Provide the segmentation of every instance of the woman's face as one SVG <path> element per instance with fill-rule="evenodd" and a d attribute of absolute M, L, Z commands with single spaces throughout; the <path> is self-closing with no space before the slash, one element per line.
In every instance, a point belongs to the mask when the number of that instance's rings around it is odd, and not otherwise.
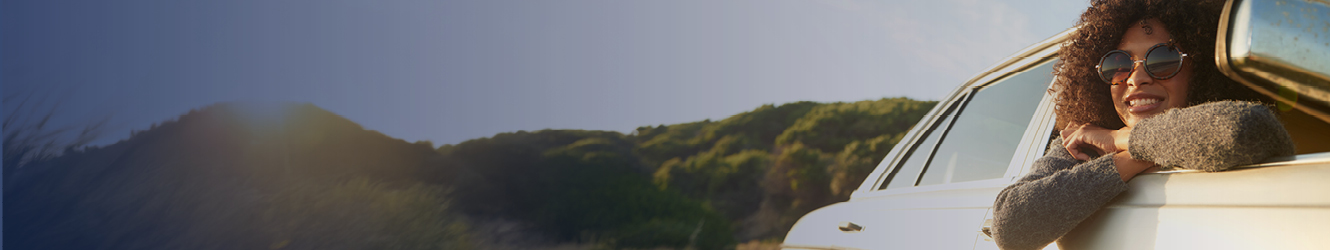
<path fill-rule="evenodd" d="M 1190 63 L 1191 58 L 1185 58 L 1181 71 L 1171 78 L 1163 80 L 1154 79 L 1146 71 L 1144 65 L 1136 66 L 1124 84 L 1113 85 L 1111 89 L 1116 111 L 1127 127 L 1134 128 L 1136 124 L 1142 120 L 1164 112 L 1169 109 L 1185 107 L 1187 103 L 1188 83 L 1192 75 Z M 1157 19 L 1148 19 L 1136 23 L 1126 31 L 1117 49 L 1129 52 L 1133 60 L 1144 60 L 1148 50 L 1155 45 L 1168 42 L 1171 37 L 1169 33 Z M 1185 52 L 1188 48 L 1179 48 Z"/>

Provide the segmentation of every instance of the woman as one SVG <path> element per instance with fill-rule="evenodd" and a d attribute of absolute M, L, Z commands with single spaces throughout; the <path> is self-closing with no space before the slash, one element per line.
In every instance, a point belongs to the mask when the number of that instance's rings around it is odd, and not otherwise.
<path fill-rule="evenodd" d="M 1061 59 L 1056 68 L 1055 89 L 1060 89 L 1056 111 L 1062 131 L 1045 156 L 1036 161 L 1031 172 L 1001 192 L 994 206 L 993 236 L 1002 249 L 1035 249 L 1043 247 L 1065 234 L 1127 188 L 1126 182 L 1148 169 L 1159 166 L 1215 171 L 1258 162 L 1272 156 L 1291 155 L 1294 151 L 1290 138 L 1271 109 L 1266 106 L 1269 101 L 1219 73 L 1214 64 L 1214 40 L 1223 0 L 1184 1 L 1110 0 L 1094 1 L 1078 23 L 1080 27 L 1060 51 Z"/>

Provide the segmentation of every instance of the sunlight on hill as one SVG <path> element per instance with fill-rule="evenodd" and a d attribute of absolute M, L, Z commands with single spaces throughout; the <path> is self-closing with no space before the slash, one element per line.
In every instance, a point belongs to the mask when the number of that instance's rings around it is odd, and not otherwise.
<path fill-rule="evenodd" d="M 297 106 L 285 103 L 275 102 L 243 102 L 241 103 L 229 103 L 224 106 L 230 109 L 237 114 L 240 121 L 252 128 L 261 129 L 278 129 L 288 122 L 288 118 L 293 116 Z"/>
<path fill-rule="evenodd" d="M 309 104 L 247 105 L 224 103 L 198 109 L 113 145 L 70 154 L 34 164 L 32 169 L 12 177 L 22 181 L 5 183 L 6 246 L 18 249 L 359 249 L 466 249 L 470 245 L 461 215 L 450 208 L 445 186 L 423 182 L 417 177 L 431 157 L 438 157 L 431 149 L 363 129 L 357 124 Z"/>

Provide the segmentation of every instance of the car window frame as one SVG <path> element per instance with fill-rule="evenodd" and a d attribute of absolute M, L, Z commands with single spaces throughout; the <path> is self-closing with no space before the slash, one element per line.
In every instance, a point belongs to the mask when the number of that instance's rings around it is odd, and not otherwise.
<path fill-rule="evenodd" d="M 927 126 L 915 125 L 878 165 L 875 169 L 851 195 L 851 200 L 888 195 L 946 190 L 1009 186 L 1019 176 L 1028 169 L 1028 165 L 1044 153 L 1048 144 L 1046 138 L 1054 126 L 1055 119 L 1052 105 L 1056 93 L 1050 81 L 1050 88 L 1042 97 L 1019 143 L 1003 176 L 999 178 L 892 189 L 880 189 L 890 174 L 900 167 L 900 162 L 906 159 L 913 148 L 917 147 L 925 139 L 923 133 L 928 128 L 942 125 L 937 123 L 946 119 L 943 114 L 947 108 L 959 101 L 968 102 L 973 95 L 983 88 L 993 85 L 1047 63 L 1056 63 L 1056 52 L 1067 35 L 1076 29 L 1069 29 L 1061 34 L 1022 50 L 1007 60 L 976 76 L 966 83 L 956 88 L 945 100 L 935 105 L 919 124 L 927 124 Z M 921 176 L 915 176 L 916 183 Z"/>
<path fill-rule="evenodd" d="M 1038 95 L 1039 101 L 1032 105 L 1033 109 L 1016 144 L 1017 148 L 1013 149 L 1006 169 L 1003 170 L 1001 175 L 989 178 L 970 180 L 977 181 L 1009 177 L 1014 167 L 1021 167 L 1023 163 L 1028 162 L 1025 156 L 1029 156 L 1029 150 L 1022 149 L 1031 149 L 1036 151 L 1035 158 L 1041 156 L 1048 143 L 1039 141 L 1039 131 L 1045 131 L 1046 123 L 1037 123 L 1035 121 L 1047 122 L 1043 118 L 1048 118 L 1047 109 L 1052 103 L 1053 96 L 1050 89 L 1053 84 L 1052 68 L 1056 65 L 1056 60 L 1041 60 L 1026 64 L 986 83 L 971 88 L 968 95 L 959 107 L 950 123 L 933 148 L 921 172 L 914 182 L 914 186 L 920 186 L 936 163 L 932 161 L 947 138 L 951 137 L 961 117 L 972 111 L 966 110 L 978 95 L 999 84 L 1006 84 L 1011 81 L 1016 81 L 1017 76 L 1032 76 L 1027 74 L 1042 74 L 1034 77 L 1048 77 L 1049 81 L 1042 84 L 1045 88 L 1042 94 Z M 941 185 L 951 183 L 960 183 L 969 181 L 959 181 L 955 182 L 947 181 L 950 177 L 942 176 L 943 182 L 926 185 Z M 1042 143 L 1038 145 L 1025 146 L 1029 143 Z M 1026 84 L 1018 82 L 1011 82 L 1011 84 Z M 997 92 L 987 92 L 991 95 Z M 1032 72 L 1038 68 L 1039 72 Z"/>
<path fill-rule="evenodd" d="M 919 147 L 929 146 L 928 155 L 921 159 L 925 164 L 931 161 L 937 149 L 937 147 L 945 138 L 947 133 L 955 123 L 956 119 L 947 119 L 957 116 L 965 107 L 973 96 L 974 90 L 961 93 L 961 96 L 952 98 L 956 100 L 947 103 L 946 108 L 927 125 L 917 133 L 927 133 L 922 135 L 911 144 L 911 149 L 906 149 L 902 151 L 903 155 L 895 162 L 890 171 L 884 172 L 878 185 L 880 190 L 890 189 L 882 186 L 885 182 L 895 177 L 900 170 L 905 161 L 913 157 Z M 924 165 L 920 170 L 921 172 L 915 174 L 914 179 L 911 183 L 911 186 L 917 186 L 923 175 L 923 171 L 928 166 Z M 939 137 L 937 141 L 930 145 L 922 144 L 934 133 L 938 133 Z M 947 124 L 939 124 L 944 122 Z"/>
<path fill-rule="evenodd" d="M 1055 118 L 1052 112 L 1052 103 L 1055 93 L 1046 90 L 1030 119 L 1013 154 L 1002 177 L 989 179 L 921 186 L 915 186 L 890 189 L 879 189 L 890 177 L 894 179 L 902 176 L 890 176 L 902 166 L 901 162 L 909 157 L 913 149 L 928 146 L 931 154 L 935 153 L 936 145 L 945 141 L 946 135 L 954 124 L 937 124 L 947 120 L 945 116 L 964 114 L 964 108 L 979 91 L 1045 64 L 1056 63 L 1054 58 L 1040 58 L 1008 70 L 999 76 L 980 84 L 976 84 L 963 88 L 944 103 L 939 103 L 928 116 L 928 125 L 914 127 L 906 138 L 912 139 L 907 143 L 899 143 L 889 159 L 878 165 L 887 170 L 869 176 L 875 180 L 871 190 L 863 192 L 863 196 L 874 196 L 943 190 L 977 188 L 1009 185 L 1023 170 L 1027 162 L 1031 162 L 1044 152 L 1048 144 L 1047 140 L 1042 140 L 1053 127 Z M 945 133 L 932 145 L 923 145 L 926 136 L 922 134 L 929 128 L 934 128 L 934 133 Z M 953 105 L 960 105 L 951 114 L 947 114 L 946 109 Z M 917 184 L 922 174 L 912 175 L 912 181 Z M 957 119 L 951 119 L 948 123 L 954 123 Z M 889 167 L 881 164 L 891 164 Z"/>

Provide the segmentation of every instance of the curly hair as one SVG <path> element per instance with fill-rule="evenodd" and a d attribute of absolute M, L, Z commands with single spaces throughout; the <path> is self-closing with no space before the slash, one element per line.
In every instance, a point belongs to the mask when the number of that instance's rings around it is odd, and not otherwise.
<path fill-rule="evenodd" d="M 1095 0 L 1081 16 L 1077 24 L 1078 28 L 1058 51 L 1060 59 L 1055 66 L 1055 76 L 1054 89 L 1059 89 L 1056 107 L 1057 127 L 1062 128 L 1071 122 L 1088 123 L 1110 129 L 1119 129 L 1125 126 L 1114 107 L 1109 84 L 1104 83 L 1099 77 L 1095 66 L 1107 52 L 1117 49 L 1124 33 L 1133 25 L 1143 20 L 1154 18 L 1160 21 L 1171 35 L 1174 42 L 1194 60 L 1189 60 L 1193 75 L 1189 83 L 1188 106 L 1219 100 L 1237 100 L 1256 101 L 1271 104 L 1273 100 L 1257 93 L 1221 74 L 1215 66 L 1214 54 L 1218 20 L 1224 4 L 1224 0 L 1201 0 L 1187 1 L 1165 0 Z"/>

